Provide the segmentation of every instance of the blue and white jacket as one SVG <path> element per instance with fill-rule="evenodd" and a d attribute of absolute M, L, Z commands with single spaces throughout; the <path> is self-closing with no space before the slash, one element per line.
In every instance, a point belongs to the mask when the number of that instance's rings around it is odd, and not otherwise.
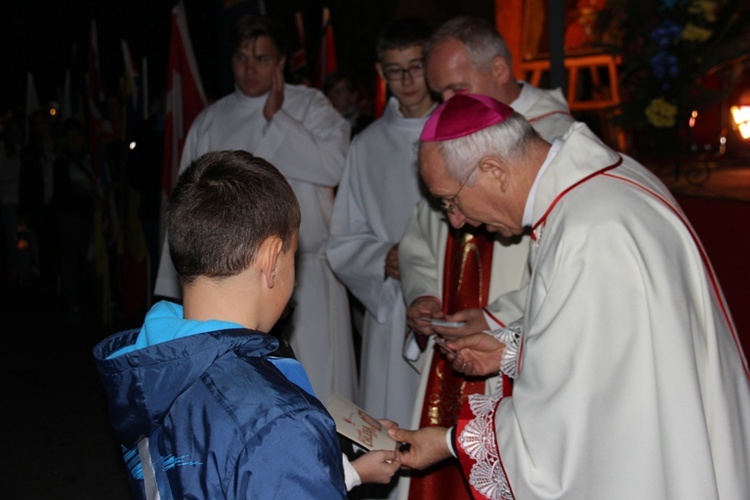
<path fill-rule="evenodd" d="M 335 424 L 321 403 L 311 394 L 304 370 L 295 360 L 274 358 L 269 355 L 278 348 L 278 341 L 270 336 L 229 323 L 215 321 L 203 322 L 183 320 L 181 306 L 161 301 L 151 309 L 142 329 L 122 332 L 107 338 L 94 348 L 94 357 L 109 400 L 110 420 L 121 443 L 134 491 L 139 498 L 316 498 L 326 499 L 346 498 L 341 453 L 336 437 Z"/>

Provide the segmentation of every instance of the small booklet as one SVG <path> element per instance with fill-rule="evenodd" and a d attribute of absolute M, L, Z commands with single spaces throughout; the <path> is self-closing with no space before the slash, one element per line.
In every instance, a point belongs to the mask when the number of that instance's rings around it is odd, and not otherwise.
<path fill-rule="evenodd" d="M 334 393 L 328 402 L 327 409 L 335 421 L 338 433 L 368 450 L 396 450 L 397 442 L 387 434 L 387 429 L 376 419 L 351 402 Z"/>

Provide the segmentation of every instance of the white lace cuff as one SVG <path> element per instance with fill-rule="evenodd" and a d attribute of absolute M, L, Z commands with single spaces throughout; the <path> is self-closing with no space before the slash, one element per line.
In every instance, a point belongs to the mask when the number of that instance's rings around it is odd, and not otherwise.
<path fill-rule="evenodd" d="M 488 396 L 477 394 L 469 395 L 469 404 L 474 417 L 464 428 L 458 438 L 458 442 L 462 450 L 471 461 L 471 465 L 468 478 L 471 485 L 486 498 L 492 500 L 508 500 L 514 498 L 502 465 L 498 448 L 495 424 L 495 413 L 497 405 L 502 396 Z"/>
<path fill-rule="evenodd" d="M 507 327 L 488 331 L 484 331 L 506 346 L 503 352 L 500 365 L 500 372 L 514 379 L 517 375 L 519 346 L 522 335 L 522 328 L 519 322 L 510 323 Z"/>

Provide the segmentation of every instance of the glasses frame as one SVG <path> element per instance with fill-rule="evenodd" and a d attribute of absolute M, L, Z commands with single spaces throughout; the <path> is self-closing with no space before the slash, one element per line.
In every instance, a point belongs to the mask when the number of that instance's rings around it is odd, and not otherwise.
<path fill-rule="evenodd" d="M 424 75 L 424 61 L 419 61 L 421 62 L 411 64 L 406 69 L 399 66 L 392 66 L 388 68 L 384 68 L 382 71 L 384 79 L 389 82 L 394 82 L 398 81 L 403 82 L 407 73 L 413 79 L 420 77 Z M 389 73 L 394 74 L 398 73 L 398 77 L 389 77 Z M 413 72 L 417 72 L 416 76 Z"/>
<path fill-rule="evenodd" d="M 464 181 L 461 182 L 457 191 L 452 197 L 448 198 L 443 198 L 441 201 L 442 208 L 445 213 L 453 215 L 458 207 L 457 206 L 457 199 L 459 195 L 470 179 L 478 167 L 480 165 L 478 164 L 473 167 L 471 171 Z"/>

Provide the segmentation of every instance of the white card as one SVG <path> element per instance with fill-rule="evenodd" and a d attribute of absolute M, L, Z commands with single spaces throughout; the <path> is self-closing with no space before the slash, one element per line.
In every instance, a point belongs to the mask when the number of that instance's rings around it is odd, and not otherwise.
<path fill-rule="evenodd" d="M 396 450 L 397 442 L 388 435 L 385 427 L 376 419 L 351 402 L 334 393 L 328 403 L 327 409 L 335 421 L 337 432 L 353 441 L 368 450 Z"/>

